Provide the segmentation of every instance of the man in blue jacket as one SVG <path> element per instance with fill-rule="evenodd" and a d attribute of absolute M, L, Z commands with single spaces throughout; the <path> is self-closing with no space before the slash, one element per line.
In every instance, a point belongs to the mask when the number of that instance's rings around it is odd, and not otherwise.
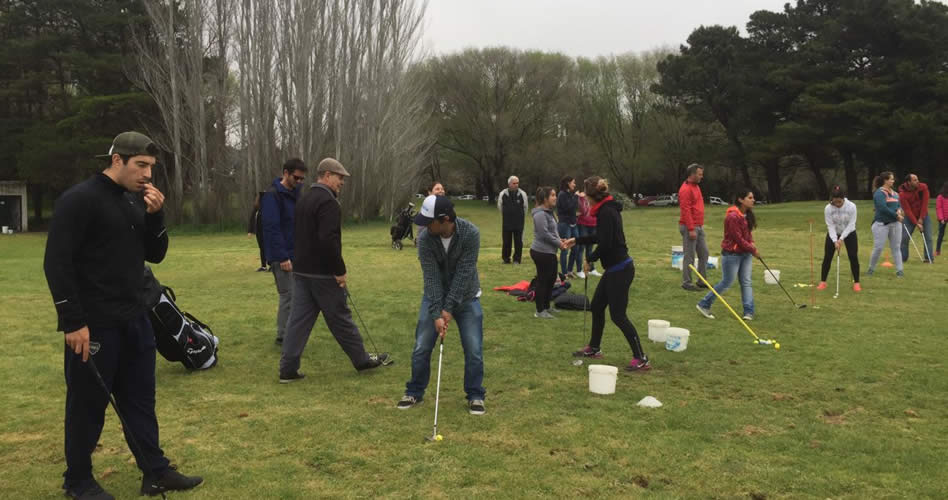
<path fill-rule="evenodd" d="M 287 160 L 283 167 L 282 177 L 275 179 L 270 187 L 265 192 L 261 201 L 265 251 L 265 256 L 274 275 L 276 286 L 279 296 L 277 320 L 276 344 L 282 344 L 286 325 L 290 314 L 292 298 L 292 283 L 294 240 L 294 215 L 296 202 L 301 190 L 301 186 L 305 179 L 307 168 L 303 161 L 297 158 Z"/>

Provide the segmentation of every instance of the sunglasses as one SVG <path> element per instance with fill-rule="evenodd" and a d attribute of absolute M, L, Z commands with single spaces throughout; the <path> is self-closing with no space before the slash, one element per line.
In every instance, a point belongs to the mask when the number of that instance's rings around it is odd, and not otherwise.
<path fill-rule="evenodd" d="M 304 178 L 306 177 L 302 176 L 293 175 L 292 177 L 298 182 L 302 182 L 306 179 Z"/>

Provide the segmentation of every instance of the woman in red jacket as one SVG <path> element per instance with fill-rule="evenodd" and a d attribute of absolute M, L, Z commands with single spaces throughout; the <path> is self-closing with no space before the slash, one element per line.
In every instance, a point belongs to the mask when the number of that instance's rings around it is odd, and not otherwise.
<path fill-rule="evenodd" d="M 734 205 L 728 208 L 725 220 L 724 237 L 722 241 L 722 278 L 713 288 L 719 294 L 723 294 L 732 284 L 736 278 L 740 280 L 744 320 L 753 320 L 755 311 L 753 298 L 751 274 L 753 258 L 760 255 L 753 241 L 751 233 L 756 227 L 756 219 L 752 209 L 755 201 L 753 191 L 744 188 L 735 197 Z M 714 319 L 710 309 L 716 298 L 714 292 L 709 292 L 697 305 L 698 311 L 707 318 Z"/>

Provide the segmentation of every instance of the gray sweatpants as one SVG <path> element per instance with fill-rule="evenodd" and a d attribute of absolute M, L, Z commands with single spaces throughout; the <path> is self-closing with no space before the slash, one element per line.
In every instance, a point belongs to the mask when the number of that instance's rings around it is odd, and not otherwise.
<path fill-rule="evenodd" d="M 873 249 L 871 255 L 869 269 L 870 272 L 874 270 L 881 254 L 883 251 L 886 240 L 888 241 L 896 269 L 899 272 L 903 271 L 903 262 L 901 252 L 902 224 L 898 222 L 884 224 L 881 222 L 873 222 L 871 229 L 873 236 Z"/>
<path fill-rule="evenodd" d="M 691 271 L 689 265 L 693 263 L 695 256 L 697 255 L 698 262 L 696 267 L 701 275 L 707 277 L 707 273 L 706 269 L 709 253 L 705 238 L 705 233 L 702 226 L 696 226 L 695 231 L 698 237 L 694 240 L 690 240 L 687 228 L 684 224 L 679 224 L 679 230 L 682 236 L 683 257 L 682 266 L 682 285 L 693 285 L 692 280 Z"/>
<path fill-rule="evenodd" d="M 280 374 L 291 373 L 299 369 L 301 356 L 320 312 L 322 312 L 330 332 L 350 359 L 354 367 L 358 368 L 365 365 L 369 360 L 369 356 L 365 349 L 361 335 L 352 318 L 351 312 L 347 304 L 346 289 L 339 287 L 334 277 L 307 277 L 296 274 L 293 281 L 293 313 L 287 327 L 282 346 L 282 353 L 280 363 Z"/>
<path fill-rule="evenodd" d="M 270 267 L 275 279 L 276 286 L 279 296 L 279 302 L 276 323 L 276 339 L 283 340 L 291 309 L 293 286 L 292 282 L 294 273 L 281 270 L 279 262 L 274 261 L 270 263 Z"/>

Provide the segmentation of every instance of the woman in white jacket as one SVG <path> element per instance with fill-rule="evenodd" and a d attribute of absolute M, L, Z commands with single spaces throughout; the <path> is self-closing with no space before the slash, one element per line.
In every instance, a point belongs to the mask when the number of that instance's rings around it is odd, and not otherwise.
<path fill-rule="evenodd" d="M 824 209 L 825 220 L 828 231 L 825 241 L 824 250 L 824 257 L 821 272 L 821 281 L 816 289 L 823 290 L 827 288 L 826 280 L 831 267 L 834 254 L 841 250 L 841 246 L 845 244 L 853 279 L 853 291 L 858 292 L 862 290 L 859 281 L 858 245 L 856 231 L 857 209 L 856 205 L 847 199 L 844 192 L 839 186 L 835 186 L 831 194 L 831 199 Z"/>

